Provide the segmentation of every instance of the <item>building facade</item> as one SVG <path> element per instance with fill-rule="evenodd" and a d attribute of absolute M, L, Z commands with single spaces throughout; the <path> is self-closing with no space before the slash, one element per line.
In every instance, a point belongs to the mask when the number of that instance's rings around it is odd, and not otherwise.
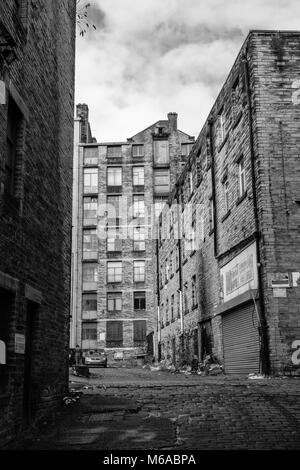
<path fill-rule="evenodd" d="M 68 389 L 68 356 L 71 234 L 72 158 L 73 106 L 76 0 L 54 1 L 39 0 L 34 2 L 23 0 L 9 0 L 0 4 L 0 445 L 9 441 L 29 424 L 38 421 L 54 410 Z"/>
<path fill-rule="evenodd" d="M 160 225 L 157 263 L 159 276 L 157 292 L 158 317 L 157 322 L 157 335 L 162 357 L 178 364 L 190 363 L 195 354 L 201 360 L 212 354 L 224 367 L 225 373 L 274 373 L 299 372 L 295 350 L 300 338 L 299 298 L 300 237 L 299 132 L 300 106 L 299 94 L 300 58 L 300 32 L 252 31 L 248 36 L 189 156 L 188 161 L 160 218 Z"/>
<path fill-rule="evenodd" d="M 156 242 L 153 238 L 154 234 L 155 211 L 157 215 L 170 194 L 170 188 L 174 185 L 195 139 L 177 129 L 177 113 L 169 113 L 167 120 L 159 121 L 124 142 L 94 143 L 80 143 L 77 147 L 78 151 L 77 155 L 79 172 L 76 184 L 78 206 L 72 216 L 76 218 L 77 229 L 74 234 L 73 241 L 76 278 L 73 283 L 72 320 L 71 348 L 78 344 L 84 350 L 104 348 L 107 352 L 110 361 L 133 360 L 147 353 L 147 335 L 151 351 L 151 334 L 155 328 L 155 297 L 153 288 L 155 272 L 153 261 Z"/>

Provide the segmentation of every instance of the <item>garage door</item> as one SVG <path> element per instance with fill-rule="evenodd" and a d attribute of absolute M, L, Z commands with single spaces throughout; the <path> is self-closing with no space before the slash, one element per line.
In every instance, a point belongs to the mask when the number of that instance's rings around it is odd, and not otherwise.
<path fill-rule="evenodd" d="M 225 365 L 225 372 L 229 374 L 246 374 L 259 372 L 259 339 L 257 315 L 254 306 L 252 302 L 231 311 L 222 317 L 224 357 Z"/>

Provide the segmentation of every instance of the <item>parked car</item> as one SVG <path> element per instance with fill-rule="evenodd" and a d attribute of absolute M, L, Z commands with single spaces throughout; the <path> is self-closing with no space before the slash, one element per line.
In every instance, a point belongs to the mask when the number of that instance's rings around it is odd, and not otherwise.
<path fill-rule="evenodd" d="M 107 367 L 107 357 L 106 353 L 104 349 L 99 349 L 97 350 L 90 350 L 85 353 L 83 357 L 83 360 L 84 364 L 90 367 Z"/>

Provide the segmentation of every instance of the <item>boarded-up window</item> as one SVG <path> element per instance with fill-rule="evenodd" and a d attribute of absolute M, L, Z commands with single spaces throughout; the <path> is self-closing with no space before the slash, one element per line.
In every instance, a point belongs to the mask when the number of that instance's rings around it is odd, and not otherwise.
<path fill-rule="evenodd" d="M 146 340 L 146 320 L 136 320 L 133 322 L 134 330 L 134 346 L 141 346 Z"/>
<path fill-rule="evenodd" d="M 154 163 L 157 164 L 168 164 L 169 162 L 169 144 L 167 140 L 156 140 L 153 142 L 154 146 Z"/>
<path fill-rule="evenodd" d="M 123 325 L 122 321 L 107 321 L 106 326 L 106 347 L 109 348 L 115 348 L 122 347 L 123 345 Z"/>
<path fill-rule="evenodd" d="M 92 294 L 83 294 L 82 299 L 82 310 L 85 311 L 97 311 L 97 294 L 95 293 L 96 294 L 90 293 Z"/>
<path fill-rule="evenodd" d="M 156 194 L 163 193 L 168 193 L 169 191 L 170 181 L 169 170 L 155 170 L 154 177 L 154 186 L 155 192 Z"/>
<path fill-rule="evenodd" d="M 122 157 L 122 147 L 120 146 L 108 146 L 107 149 L 107 157 L 110 158 L 118 158 Z"/>
<path fill-rule="evenodd" d="M 82 323 L 82 340 L 97 340 L 97 324 L 95 323 Z"/>

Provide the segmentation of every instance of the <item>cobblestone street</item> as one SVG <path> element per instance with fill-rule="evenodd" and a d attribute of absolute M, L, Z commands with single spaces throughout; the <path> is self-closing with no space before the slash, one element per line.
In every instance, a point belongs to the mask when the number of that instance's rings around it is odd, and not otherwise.
<path fill-rule="evenodd" d="M 92 377 L 86 379 L 70 375 L 70 389 L 75 388 L 83 392 L 80 400 L 75 404 L 64 408 L 55 425 L 46 426 L 38 436 L 32 436 L 14 445 L 14 449 L 45 450 L 65 449 L 113 450 L 127 449 L 166 450 L 195 449 L 206 450 L 219 449 L 300 449 L 300 401 L 299 394 L 300 382 L 299 378 L 280 378 L 253 380 L 246 378 L 227 376 L 205 377 L 142 369 L 109 369 L 92 369 Z"/>

